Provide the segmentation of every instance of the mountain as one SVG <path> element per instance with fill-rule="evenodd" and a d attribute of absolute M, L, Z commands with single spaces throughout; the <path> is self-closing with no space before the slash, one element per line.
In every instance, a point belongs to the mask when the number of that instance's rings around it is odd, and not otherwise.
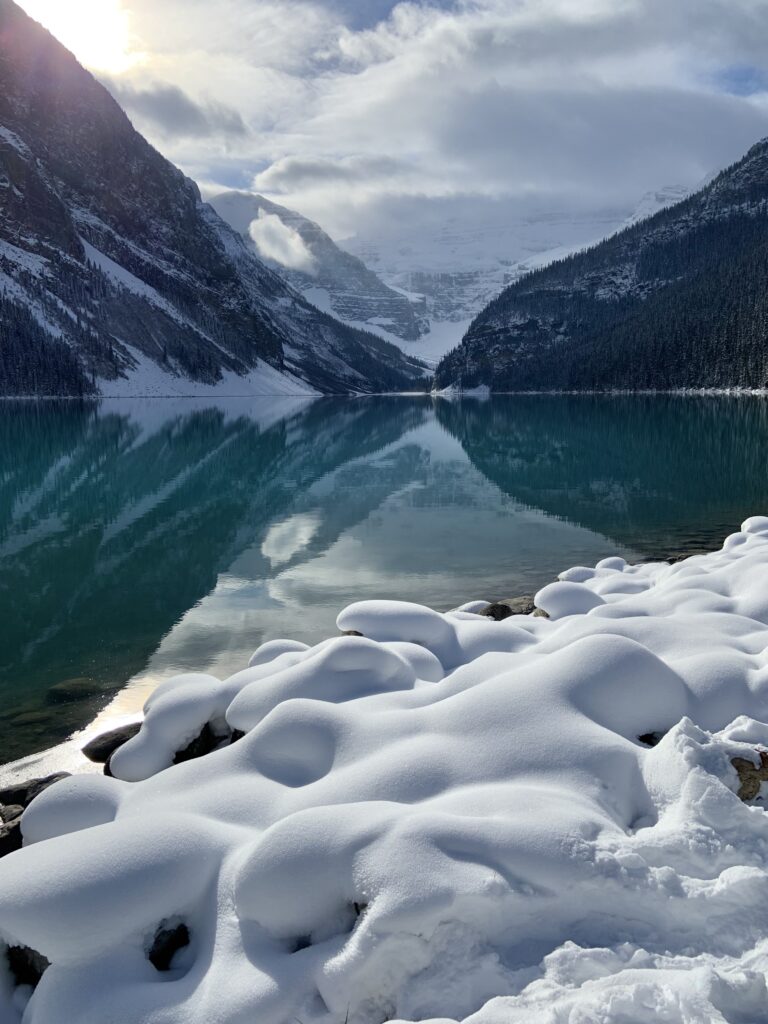
<path fill-rule="evenodd" d="M 135 130 L 112 96 L 50 35 L 10 0 L 0 2 L 0 393 L 192 393 L 217 391 L 229 394 L 270 393 L 277 391 L 363 392 L 407 389 L 423 370 L 380 337 L 345 326 L 313 306 L 260 261 L 237 234 L 201 198 L 196 185 L 159 154 Z"/>
<path fill-rule="evenodd" d="M 510 286 L 474 320 L 460 345 L 440 362 L 435 379 L 437 388 L 487 386 L 494 391 L 766 387 L 768 376 L 768 140 L 763 140 L 699 191 L 589 249 L 531 273 Z"/>
<path fill-rule="evenodd" d="M 617 230 L 631 213 L 631 208 L 584 212 L 529 206 L 524 210 L 497 202 L 476 203 L 469 209 L 449 203 L 426 204 L 422 201 L 412 210 L 412 216 L 393 218 L 362 229 L 360 234 L 339 243 L 364 261 L 386 284 L 425 298 L 427 314 L 432 322 L 468 322 L 510 283 L 527 271 L 532 262 L 591 244 Z"/>
<path fill-rule="evenodd" d="M 690 195 L 693 190 L 685 186 L 666 186 L 656 190 L 647 192 L 641 199 L 632 215 L 622 226 L 630 226 L 652 216 L 661 210 L 682 201 Z"/>
<path fill-rule="evenodd" d="M 318 224 L 289 209 L 250 192 L 227 191 L 214 197 L 209 202 L 223 220 L 236 230 L 257 252 L 260 258 L 318 307 L 332 313 L 340 319 L 376 329 L 381 328 L 401 339 L 412 341 L 418 339 L 425 326 L 414 305 L 405 295 L 388 287 L 358 258 L 338 247 Z"/>

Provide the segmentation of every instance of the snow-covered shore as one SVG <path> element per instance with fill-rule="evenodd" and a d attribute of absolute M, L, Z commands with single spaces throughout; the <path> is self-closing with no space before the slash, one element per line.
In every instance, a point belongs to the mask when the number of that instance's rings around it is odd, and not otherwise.
<path fill-rule="evenodd" d="M 451 614 L 396 602 L 360 602 L 339 614 L 340 636 L 310 648 L 296 641 L 274 641 L 257 650 L 249 667 L 224 681 L 192 674 L 165 683 L 149 698 L 143 728 L 112 756 L 112 777 L 85 774 L 59 782 L 36 799 L 22 817 L 25 848 L 0 859 L 0 936 L 9 946 L 28 946 L 52 961 L 34 993 L 0 960 L 0 1021 L 34 1024 L 244 1024 L 472 1020 L 472 1024 L 767 1021 L 768 821 L 759 792 L 745 803 L 737 768 L 768 749 L 768 518 L 753 517 L 716 552 L 679 562 L 628 566 L 620 557 L 568 570 L 535 597 L 549 617 L 517 615 L 498 621 L 477 615 L 474 602 Z M 220 739 L 219 749 L 171 767 L 175 755 L 206 729 Z M 157 932 L 174 935 L 179 948 L 167 969 L 157 951 Z"/>

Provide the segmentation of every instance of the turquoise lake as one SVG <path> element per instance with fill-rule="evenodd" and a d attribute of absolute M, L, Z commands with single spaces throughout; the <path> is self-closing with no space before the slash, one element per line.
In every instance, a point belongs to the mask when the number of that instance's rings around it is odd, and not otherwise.
<path fill-rule="evenodd" d="M 532 593 L 563 569 L 616 553 L 637 561 L 716 547 L 747 515 L 768 512 L 768 402 L 758 397 L 509 396 L 482 401 L 399 397 L 350 399 L 132 400 L 0 403 L 0 762 L 6 762 L 56 743 L 85 725 L 112 702 L 120 712 L 136 710 L 158 680 L 182 671 L 204 671 L 222 677 L 245 666 L 252 651 L 267 638 L 292 637 L 312 643 L 336 633 L 335 615 L 351 601 L 378 597 L 417 601 L 444 610 L 475 598 L 498 599 Z"/>

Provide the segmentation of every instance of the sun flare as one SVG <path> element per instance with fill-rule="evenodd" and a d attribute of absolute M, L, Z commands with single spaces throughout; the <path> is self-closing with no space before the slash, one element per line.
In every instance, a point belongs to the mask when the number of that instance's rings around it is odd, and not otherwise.
<path fill-rule="evenodd" d="M 27 0 L 21 0 L 20 4 L 28 14 L 44 26 L 86 66 L 91 69 L 116 74 L 122 72 L 135 63 L 139 56 L 131 47 L 131 36 L 128 12 L 124 8 L 121 0 Z"/>

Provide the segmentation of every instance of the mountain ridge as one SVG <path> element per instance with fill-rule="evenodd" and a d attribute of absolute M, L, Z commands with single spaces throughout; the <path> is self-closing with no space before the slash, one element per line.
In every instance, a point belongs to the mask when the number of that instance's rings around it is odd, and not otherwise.
<path fill-rule="evenodd" d="M 405 295 L 390 288 L 361 260 L 339 247 L 317 223 L 295 211 L 269 200 L 257 193 L 231 190 L 210 197 L 209 202 L 216 212 L 256 250 L 263 261 L 317 306 L 327 303 L 327 310 L 340 319 L 373 329 L 383 327 L 391 334 L 407 341 L 416 341 L 424 331 L 423 319 Z M 312 264 L 306 269 L 286 265 L 264 251 L 249 230 L 254 221 L 258 222 L 260 217 L 277 218 L 288 234 L 287 242 L 294 239 L 303 247 Z"/>
<path fill-rule="evenodd" d="M 156 151 L 134 128 L 112 96 L 68 51 L 10 0 L 0 0 L 0 346 L 0 393 L 98 393 L 116 382 L 130 393 L 132 377 L 149 367 L 160 383 L 173 389 L 235 387 L 238 393 L 259 393 L 281 374 L 288 389 L 307 392 L 386 391 L 411 387 L 423 372 L 417 363 L 374 335 L 358 331 L 318 310 L 261 262 L 202 199 L 196 185 Z"/>
<path fill-rule="evenodd" d="M 768 140 L 762 140 L 698 191 L 644 220 L 630 224 L 603 242 L 527 274 L 504 291 L 475 318 L 460 345 L 442 360 L 435 373 L 436 388 L 485 386 L 493 390 L 570 390 L 762 387 L 768 382 L 768 361 L 765 350 L 768 297 L 765 282 L 768 272 Z"/>

